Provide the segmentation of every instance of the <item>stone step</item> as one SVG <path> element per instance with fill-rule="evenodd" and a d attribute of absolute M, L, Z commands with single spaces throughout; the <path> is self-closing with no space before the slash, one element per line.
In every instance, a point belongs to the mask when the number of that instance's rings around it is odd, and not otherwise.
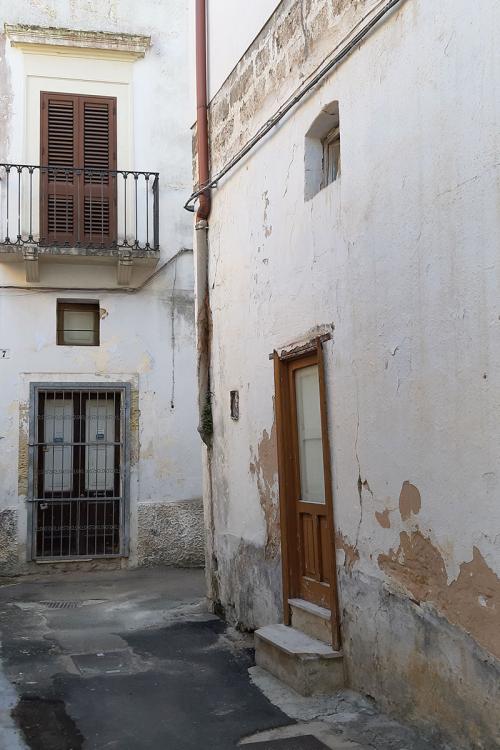
<path fill-rule="evenodd" d="M 291 626 L 305 633 L 311 637 L 331 645 L 332 641 L 332 635 L 331 614 L 330 610 L 311 603 L 302 599 L 288 599 L 291 611 Z"/>
<path fill-rule="evenodd" d="M 341 652 L 333 650 L 331 646 L 296 629 L 282 624 L 264 626 L 255 632 L 255 646 L 256 664 L 266 670 L 304 696 L 332 693 L 344 686 L 343 656 Z"/>

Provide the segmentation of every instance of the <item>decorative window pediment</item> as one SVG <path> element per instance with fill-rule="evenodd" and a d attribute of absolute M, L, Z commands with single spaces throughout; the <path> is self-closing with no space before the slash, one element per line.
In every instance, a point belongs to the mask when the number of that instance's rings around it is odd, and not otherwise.
<path fill-rule="evenodd" d="M 113 59 L 132 60 L 142 58 L 151 44 L 151 38 L 148 36 L 119 33 L 36 26 L 20 24 L 13 25 L 5 24 L 5 33 L 12 46 L 21 49 L 25 52 L 78 56 L 105 57 Z"/>

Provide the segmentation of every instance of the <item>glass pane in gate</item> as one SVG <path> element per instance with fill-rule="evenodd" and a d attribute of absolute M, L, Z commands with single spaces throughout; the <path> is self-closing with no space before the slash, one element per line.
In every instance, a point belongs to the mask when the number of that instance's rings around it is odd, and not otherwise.
<path fill-rule="evenodd" d="M 45 401 L 44 413 L 43 480 L 42 484 L 45 497 L 49 493 L 69 492 L 72 486 L 73 478 L 73 451 L 72 447 L 74 422 L 73 415 L 73 401 L 59 397 Z"/>
<path fill-rule="evenodd" d="M 115 449 L 114 443 L 115 429 L 115 413 L 114 398 L 104 400 L 89 399 L 86 404 L 86 413 L 85 417 L 86 429 L 85 490 L 97 493 L 102 493 L 108 491 L 113 491 L 115 475 L 114 459 Z"/>

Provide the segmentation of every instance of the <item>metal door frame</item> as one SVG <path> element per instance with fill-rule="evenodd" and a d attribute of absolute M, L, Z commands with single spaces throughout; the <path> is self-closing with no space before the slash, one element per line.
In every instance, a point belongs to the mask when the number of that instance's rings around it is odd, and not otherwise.
<path fill-rule="evenodd" d="M 111 557 L 127 557 L 129 553 L 130 529 L 130 429 L 131 383 L 111 381 L 107 382 L 58 382 L 30 382 L 29 423 L 29 452 L 27 510 L 27 561 L 37 560 L 36 551 L 36 520 L 33 506 L 41 499 L 35 497 L 35 477 L 36 423 L 39 392 L 44 390 L 63 391 L 79 391 L 96 392 L 111 391 L 120 392 L 123 412 L 123 489 L 120 507 L 120 553 Z M 109 555 L 83 555 L 76 557 L 68 557 L 50 558 L 51 562 L 62 562 L 92 558 L 96 559 L 110 557 Z"/>

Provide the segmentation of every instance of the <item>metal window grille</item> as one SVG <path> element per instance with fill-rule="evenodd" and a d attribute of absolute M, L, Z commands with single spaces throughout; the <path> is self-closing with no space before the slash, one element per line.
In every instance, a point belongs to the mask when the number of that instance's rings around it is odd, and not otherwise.
<path fill-rule="evenodd" d="M 128 520 L 127 515 L 128 466 L 127 443 L 129 400 L 128 386 L 112 387 L 92 384 L 77 388 L 64 385 L 45 386 L 40 384 L 33 386 L 32 394 L 30 455 L 31 459 L 30 486 L 29 496 L 32 528 L 32 558 L 37 559 L 63 559 L 119 556 L 126 553 Z"/>

